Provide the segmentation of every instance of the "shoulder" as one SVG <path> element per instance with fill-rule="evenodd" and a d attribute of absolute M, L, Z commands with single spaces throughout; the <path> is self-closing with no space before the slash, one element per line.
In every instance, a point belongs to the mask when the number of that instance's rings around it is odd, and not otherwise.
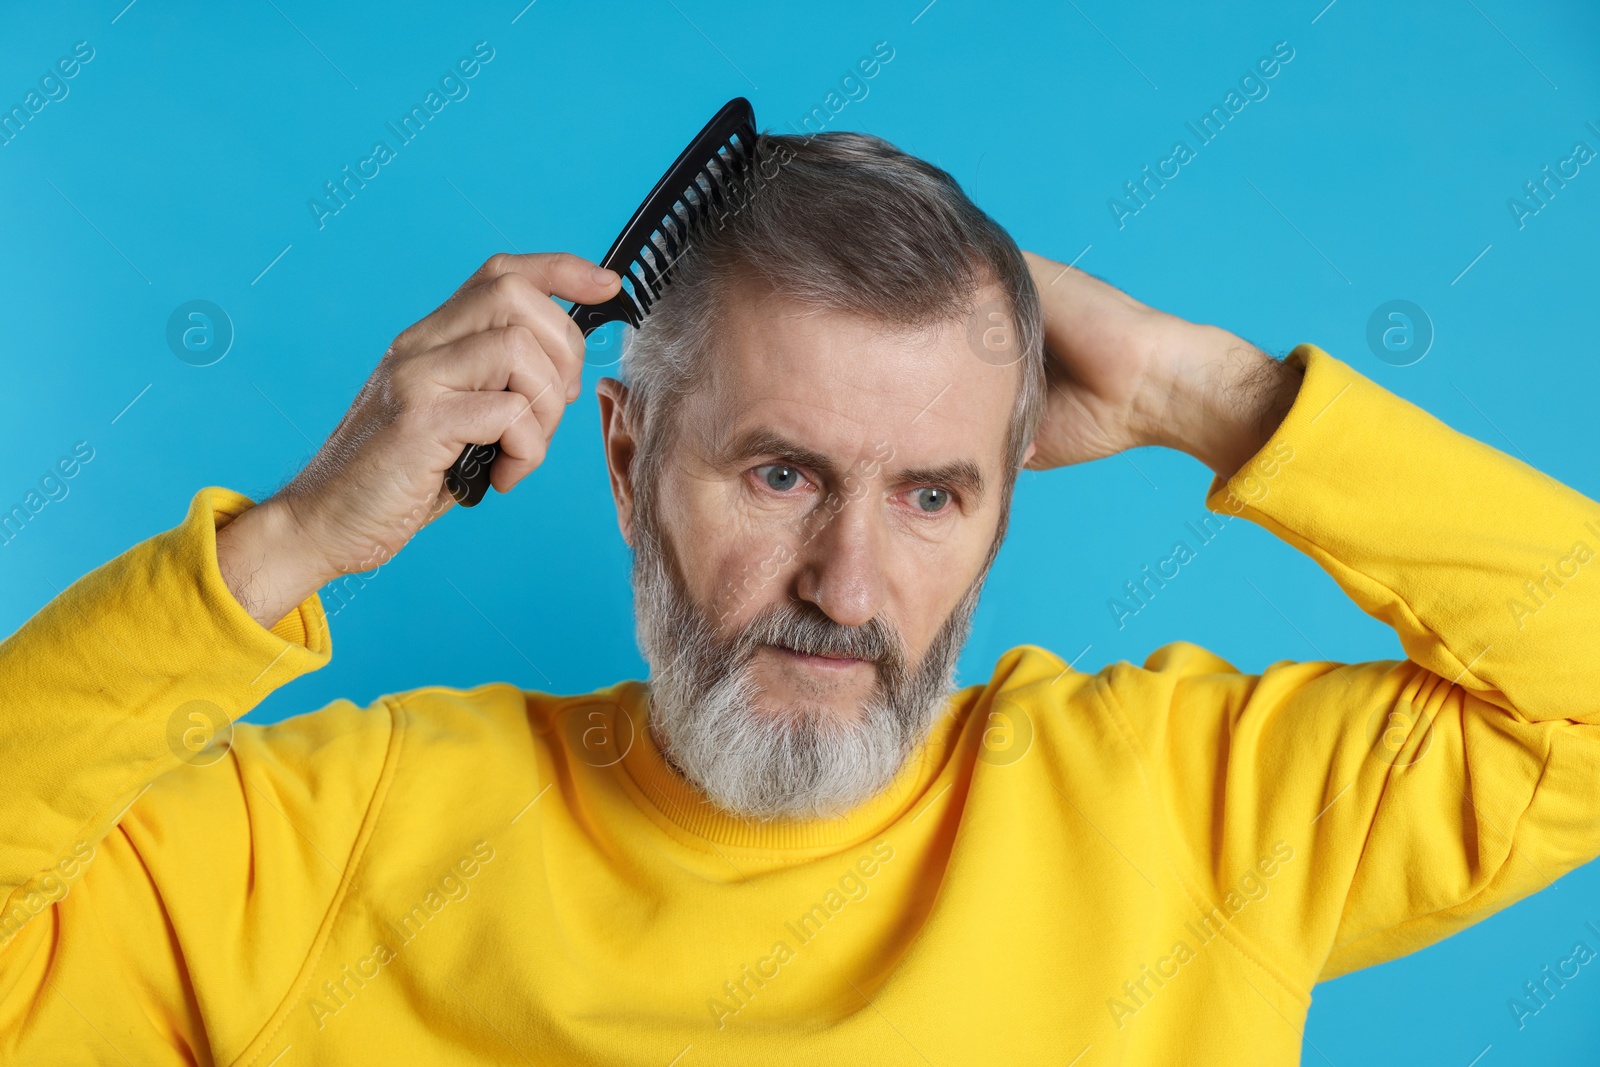
<path fill-rule="evenodd" d="M 408 743 L 473 746 L 504 741 L 513 737 L 536 737 L 548 734 L 581 709 L 606 708 L 626 709 L 632 705 L 644 684 L 637 681 L 625 681 L 580 694 L 559 694 L 536 690 L 525 690 L 511 683 L 492 682 L 469 689 L 441 686 L 430 686 L 382 696 L 378 702 L 392 713 L 398 728 L 406 735 Z"/>
<path fill-rule="evenodd" d="M 392 761 L 397 778 L 419 787 L 425 781 L 446 792 L 454 788 L 483 789 L 493 782 L 528 781 L 545 778 L 565 758 L 559 750 L 571 749 L 580 740 L 590 743 L 597 728 L 630 728 L 644 683 L 630 680 L 585 693 L 563 694 L 523 689 L 511 683 L 496 682 L 469 688 L 429 686 L 382 696 L 369 709 L 393 720 Z"/>
<path fill-rule="evenodd" d="M 1012 698 L 1043 698 L 1047 700 L 1087 691 L 1110 692 L 1113 697 L 1176 687 L 1181 680 L 1208 676 L 1216 679 L 1245 678 L 1231 663 L 1202 646 L 1185 641 L 1167 643 L 1148 655 L 1141 666 L 1122 660 L 1097 666 L 1084 662 L 1093 646 L 1089 646 L 1070 661 L 1057 653 L 1034 644 L 1013 646 L 998 659 L 989 686 L 998 694 Z"/>
<path fill-rule="evenodd" d="M 996 710 L 1019 709 L 1042 730 L 1079 733 L 1086 731 L 1144 748 L 1161 738 L 1175 713 L 1193 720 L 1208 718 L 1220 725 L 1228 718 L 1228 708 L 1243 708 L 1260 677 L 1244 674 L 1217 654 L 1193 642 L 1177 641 L 1156 648 L 1139 665 L 1124 659 L 1107 663 L 1084 662 L 1092 655 L 1092 645 L 1071 659 L 1034 644 L 1014 646 L 999 658 L 989 687 Z"/>
<path fill-rule="evenodd" d="M 496 682 L 470 688 L 428 686 L 380 695 L 365 706 L 342 697 L 319 709 L 269 724 L 237 722 L 231 727 L 197 719 L 194 728 L 216 733 L 216 743 L 250 767 L 292 769 L 303 777 L 371 777 L 386 763 L 425 764 L 462 770 L 508 758 L 526 757 L 580 708 L 626 707 L 642 683 L 629 681 L 584 694 L 566 695 L 522 689 L 512 683 Z M 207 752 L 191 762 L 211 763 Z"/>

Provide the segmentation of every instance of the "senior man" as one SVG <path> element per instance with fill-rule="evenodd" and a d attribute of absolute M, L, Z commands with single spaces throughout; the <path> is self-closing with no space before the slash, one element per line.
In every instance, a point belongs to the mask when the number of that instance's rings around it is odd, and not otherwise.
<path fill-rule="evenodd" d="M 227 726 L 273 689 L 330 661 L 330 635 L 316 589 L 388 558 L 451 503 L 442 476 L 467 442 L 503 442 L 491 479 L 506 493 L 541 464 L 565 405 L 579 396 L 584 342 L 553 298 L 592 303 L 616 292 L 620 280 L 571 255 L 494 256 L 446 304 L 399 336 L 322 450 L 284 489 L 259 504 L 219 486 L 199 490 L 185 519 L 78 580 L 0 647 L 7 796 L 0 808 L 0 1058 L 7 1062 L 676 1064 L 1294 1064 L 1313 984 L 1426 946 L 1534 891 L 1600 852 L 1600 697 L 1595 684 L 1600 507 L 1518 461 L 1460 434 L 1308 343 L 1276 361 L 1224 330 L 1174 319 L 1079 271 L 1024 253 L 938 169 L 865 135 L 762 138 L 786 162 L 745 206 L 706 232 L 598 395 L 611 490 L 632 556 L 637 628 L 651 676 L 568 697 L 492 682 L 467 691 L 432 686 L 264 725 Z M 953 668 L 984 578 L 1004 536 L 1015 477 L 1147 445 L 1183 449 L 1213 470 L 1206 506 L 1249 518 L 1313 557 L 1365 611 L 1395 628 L 1407 659 L 1355 664 L 1279 661 L 1253 676 L 1186 641 L 1087 674 L 1033 644 L 1011 649 L 984 682 L 956 689 Z M 530 603 L 527 609 L 582 625 L 581 605 Z"/>

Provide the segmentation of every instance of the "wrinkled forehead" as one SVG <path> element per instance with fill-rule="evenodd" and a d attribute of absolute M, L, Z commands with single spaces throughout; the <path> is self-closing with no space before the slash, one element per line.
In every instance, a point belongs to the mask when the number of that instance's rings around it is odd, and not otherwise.
<path fill-rule="evenodd" d="M 751 285 L 737 289 L 724 300 L 715 344 L 694 392 L 685 400 L 681 428 L 705 449 L 715 450 L 764 428 L 845 463 L 886 446 L 903 456 L 936 463 L 960 456 L 998 470 L 1020 378 L 1019 367 L 994 358 L 982 341 L 993 305 L 982 290 L 948 319 L 912 328 L 884 322 L 867 314 L 820 309 Z"/>

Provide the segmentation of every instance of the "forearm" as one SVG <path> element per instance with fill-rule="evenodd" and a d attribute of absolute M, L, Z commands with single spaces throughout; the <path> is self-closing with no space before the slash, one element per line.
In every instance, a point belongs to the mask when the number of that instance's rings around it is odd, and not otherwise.
<path fill-rule="evenodd" d="M 274 498 L 246 511 L 216 532 L 217 565 L 224 582 L 240 605 L 263 627 L 271 628 L 334 576 L 320 573 L 304 563 L 294 547 L 295 533 L 292 517 Z"/>
<path fill-rule="evenodd" d="M 1159 416 L 1151 420 L 1147 443 L 1178 449 L 1200 460 L 1226 481 L 1264 446 L 1291 407 L 1304 379 L 1300 368 L 1269 356 L 1248 342 L 1218 327 L 1193 325 L 1180 352 L 1170 361 L 1164 378 L 1155 391 Z"/>

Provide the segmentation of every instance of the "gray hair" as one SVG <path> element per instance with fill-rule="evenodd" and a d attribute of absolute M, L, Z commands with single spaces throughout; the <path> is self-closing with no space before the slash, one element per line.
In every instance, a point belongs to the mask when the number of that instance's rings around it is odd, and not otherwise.
<path fill-rule="evenodd" d="M 826 132 L 810 136 L 760 134 L 757 139 L 758 167 L 730 209 L 716 216 L 674 266 L 674 278 L 639 329 L 627 331 L 619 372 L 629 393 L 625 413 L 637 443 L 630 474 L 641 510 L 652 507 L 661 464 L 676 437 L 680 401 L 705 380 L 700 368 L 719 351 L 720 298 L 741 278 L 759 277 L 778 294 L 814 308 L 858 314 L 896 328 L 917 329 L 974 313 L 978 290 L 993 281 L 1001 289 L 1022 377 L 1008 426 L 1000 522 L 989 555 L 991 563 L 1006 530 L 1011 493 L 1026 450 L 1037 430 L 1045 405 L 1042 310 L 1027 264 L 1013 238 L 967 197 L 951 174 L 874 136 L 850 132 Z"/>

